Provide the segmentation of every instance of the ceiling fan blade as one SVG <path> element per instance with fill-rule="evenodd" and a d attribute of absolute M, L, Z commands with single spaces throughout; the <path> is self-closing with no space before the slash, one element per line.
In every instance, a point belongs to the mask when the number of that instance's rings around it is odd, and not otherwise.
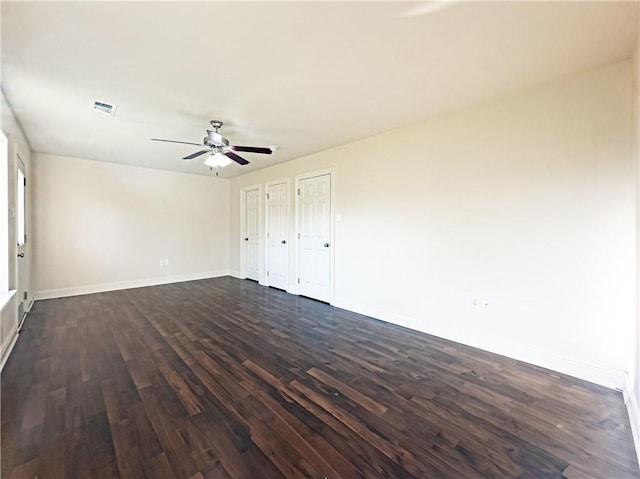
<path fill-rule="evenodd" d="M 225 138 L 220 134 L 211 130 L 207 130 L 208 137 L 211 142 L 218 146 L 228 146 L 229 143 L 227 139 Z"/>
<path fill-rule="evenodd" d="M 238 164 L 243 165 L 249 164 L 249 161 L 248 161 L 240 156 L 230 151 L 224 152 L 225 156 L 226 156 L 238 163 Z"/>
<path fill-rule="evenodd" d="M 193 159 L 199 156 L 210 152 L 212 150 L 207 150 L 209 149 L 205 150 L 202 150 L 184 157 L 181 159 L 186 160 L 188 160 Z"/>
<path fill-rule="evenodd" d="M 272 150 L 269 148 L 264 147 L 260 147 L 240 146 L 234 145 L 231 147 L 233 151 L 248 152 L 266 154 L 271 154 Z"/>
<path fill-rule="evenodd" d="M 202 144 L 200 143 L 194 143 L 181 141 L 171 140 L 161 139 L 151 138 L 151 142 L 152 141 L 169 142 L 174 143 L 186 144 L 198 146 L 202 146 Z"/>

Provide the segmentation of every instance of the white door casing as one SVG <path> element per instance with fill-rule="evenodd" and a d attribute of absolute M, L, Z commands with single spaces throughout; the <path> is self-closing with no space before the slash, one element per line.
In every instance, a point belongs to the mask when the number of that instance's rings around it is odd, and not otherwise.
<path fill-rule="evenodd" d="M 261 186 L 243 188 L 241 199 L 244 207 L 242 211 L 242 242 L 241 253 L 242 273 L 245 278 L 260 281 L 260 221 L 261 199 Z"/>
<path fill-rule="evenodd" d="M 285 290 L 289 288 L 289 237 L 288 232 L 289 216 L 289 184 L 288 179 L 269 183 L 266 187 L 267 196 L 266 219 L 266 253 L 267 285 Z"/>
<path fill-rule="evenodd" d="M 9 273 L 10 269 L 9 264 L 9 253 L 12 249 L 10 248 L 9 227 L 9 222 L 11 217 L 9 214 L 9 195 L 2 195 L 0 198 L 0 286 L 0 292 L 8 291 L 10 286 Z M 0 130 L 0 184 L 8 185 L 9 144 L 6 135 Z"/>
<path fill-rule="evenodd" d="M 331 303 L 333 297 L 333 221 L 332 172 L 318 172 L 318 174 L 299 175 L 296 179 L 297 192 L 296 211 L 298 238 L 298 259 L 297 263 L 298 283 L 298 293 L 312 298 Z"/>
<path fill-rule="evenodd" d="M 17 293 L 18 315 L 18 329 L 20 328 L 28 309 L 28 295 L 27 286 L 28 282 L 27 271 L 28 258 L 26 258 L 27 248 L 28 197 L 26 192 L 27 184 L 26 170 L 23 161 L 18 157 L 17 160 L 16 185 L 15 231 L 17 246 Z"/>

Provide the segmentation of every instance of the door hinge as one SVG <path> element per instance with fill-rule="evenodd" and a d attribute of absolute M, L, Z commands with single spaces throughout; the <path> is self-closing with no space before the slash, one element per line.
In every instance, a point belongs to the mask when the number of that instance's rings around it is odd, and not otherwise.
<path fill-rule="evenodd" d="M 25 291 L 23 294 L 23 300 L 27 300 L 28 298 L 28 292 Z"/>
<path fill-rule="evenodd" d="M 300 284 L 300 278 L 297 278 L 297 283 Z"/>
<path fill-rule="evenodd" d="M 300 188 L 298 188 L 297 190 L 297 194 L 299 197 L 300 193 Z"/>
<path fill-rule="evenodd" d="M 270 236 L 270 233 L 267 233 L 267 238 L 271 237 Z"/>
<path fill-rule="evenodd" d="M 299 232 L 297 236 L 298 236 L 298 239 L 301 239 L 301 236 Z"/>
<path fill-rule="evenodd" d="M 24 185 L 26 188 L 27 184 L 27 179 L 26 178 L 22 179 L 24 180 Z"/>
<path fill-rule="evenodd" d="M 270 198 L 270 196 L 267 192 L 266 197 L 268 201 Z"/>

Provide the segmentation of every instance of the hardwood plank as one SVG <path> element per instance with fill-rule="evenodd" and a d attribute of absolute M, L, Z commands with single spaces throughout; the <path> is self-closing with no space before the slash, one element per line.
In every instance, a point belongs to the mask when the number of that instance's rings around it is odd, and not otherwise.
<path fill-rule="evenodd" d="M 544 369 L 406 329 L 249 282 L 227 277 L 36 302 L 1 377 L 1 477 L 205 479 L 228 478 L 439 478 L 624 479 L 640 477 L 624 403 L 620 393 Z"/>

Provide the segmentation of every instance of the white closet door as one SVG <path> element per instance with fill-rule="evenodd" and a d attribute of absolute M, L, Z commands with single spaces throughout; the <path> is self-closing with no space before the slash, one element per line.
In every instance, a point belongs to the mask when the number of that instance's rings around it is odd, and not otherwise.
<path fill-rule="evenodd" d="M 267 186 L 267 285 L 286 290 L 288 287 L 289 257 L 288 230 L 288 191 L 287 182 Z"/>
<path fill-rule="evenodd" d="M 299 291 L 302 295 L 327 302 L 331 301 L 331 267 L 332 263 L 331 256 L 331 177 L 329 174 L 299 180 L 298 220 L 299 232 Z"/>
<path fill-rule="evenodd" d="M 245 234 L 243 243 L 244 247 L 244 256 L 246 268 L 245 274 L 246 278 L 258 281 L 260 272 L 259 263 L 259 249 L 260 245 L 259 230 L 259 219 L 260 201 L 259 190 L 258 188 L 246 191 L 245 195 L 245 223 L 244 228 Z"/>

